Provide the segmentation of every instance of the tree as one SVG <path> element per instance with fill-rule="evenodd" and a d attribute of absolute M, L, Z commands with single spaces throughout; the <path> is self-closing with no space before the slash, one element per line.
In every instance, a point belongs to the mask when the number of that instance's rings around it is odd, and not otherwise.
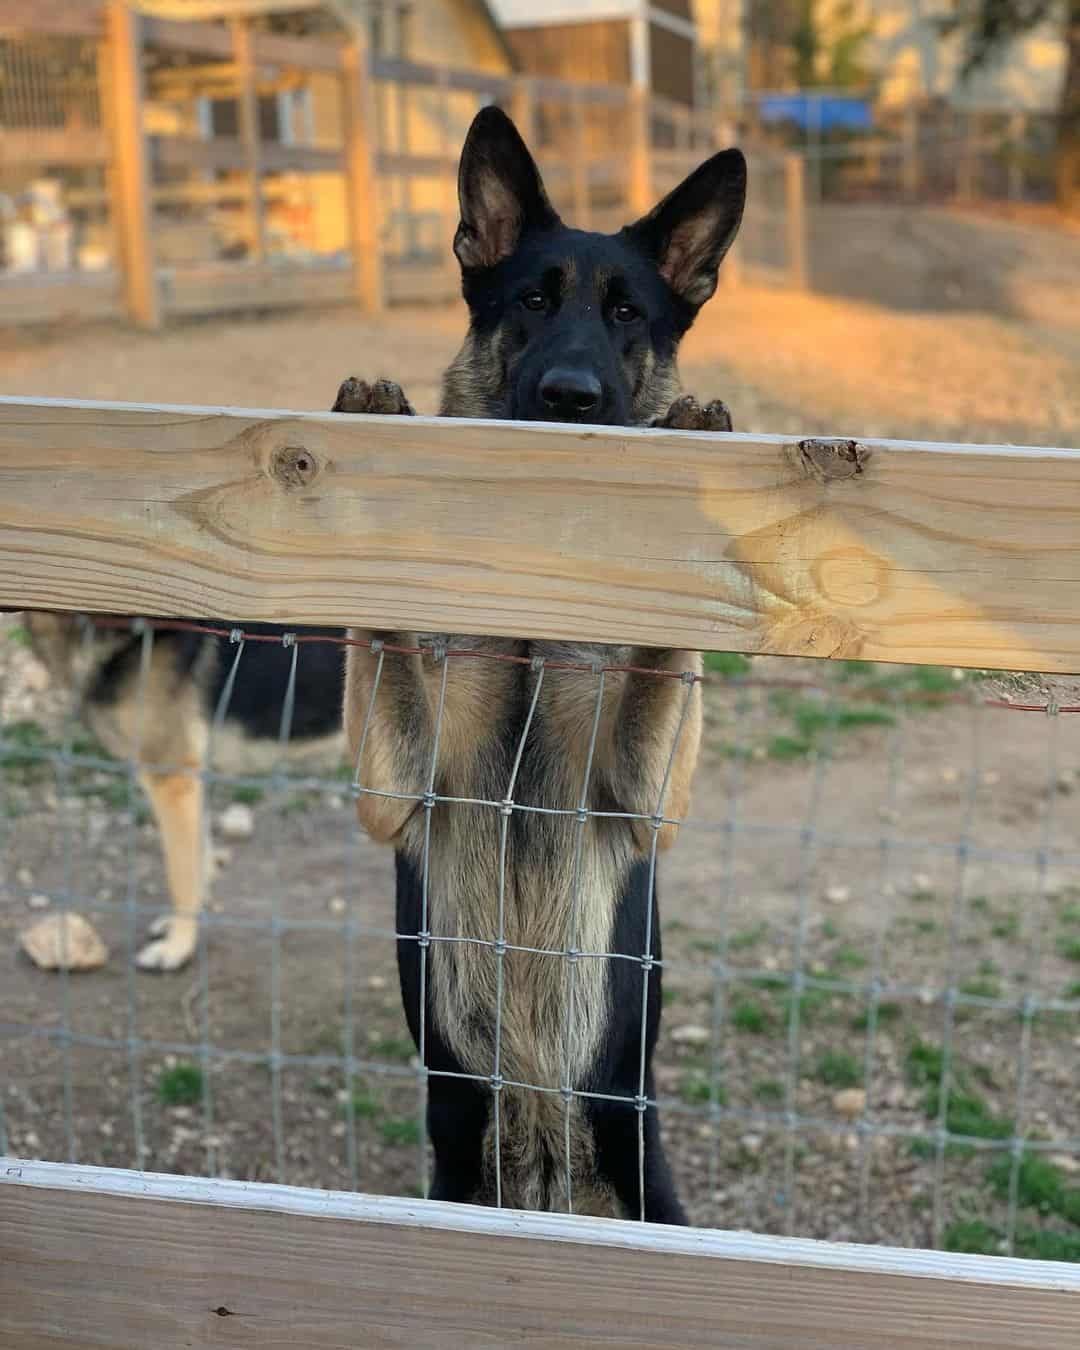
<path fill-rule="evenodd" d="M 1011 41 L 1051 19 L 1060 23 L 1065 51 L 1065 72 L 1059 108 L 1055 168 L 1056 196 L 1061 209 L 1070 214 L 1080 215 L 1080 0 L 956 0 L 956 13 L 947 25 L 952 29 L 963 29 L 966 34 L 964 74 L 968 75 L 995 59 Z"/>

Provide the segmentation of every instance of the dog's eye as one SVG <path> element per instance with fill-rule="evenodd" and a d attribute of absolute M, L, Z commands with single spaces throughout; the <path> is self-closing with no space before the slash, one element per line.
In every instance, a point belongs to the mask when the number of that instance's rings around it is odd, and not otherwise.
<path fill-rule="evenodd" d="M 522 298 L 521 302 L 525 308 L 531 311 L 539 311 L 546 308 L 547 302 L 545 295 L 541 291 L 535 290 L 525 294 Z"/>
<path fill-rule="evenodd" d="M 616 306 L 613 312 L 613 316 L 616 322 L 622 324 L 628 324 L 640 317 L 639 311 L 631 304 L 624 303 Z"/>

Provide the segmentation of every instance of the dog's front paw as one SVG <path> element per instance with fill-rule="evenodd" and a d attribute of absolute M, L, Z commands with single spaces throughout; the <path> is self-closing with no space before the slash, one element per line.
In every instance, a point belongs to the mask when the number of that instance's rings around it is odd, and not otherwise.
<path fill-rule="evenodd" d="M 415 412 L 402 389 L 397 383 L 381 379 L 370 383 L 350 376 L 341 384 L 331 412 L 352 414 L 413 416 Z"/>
<path fill-rule="evenodd" d="M 652 427 L 698 431 L 716 431 L 727 432 L 732 430 L 732 421 L 729 409 L 721 400 L 714 400 L 703 406 L 691 395 L 685 395 L 674 401 L 664 415 L 651 423 Z"/>

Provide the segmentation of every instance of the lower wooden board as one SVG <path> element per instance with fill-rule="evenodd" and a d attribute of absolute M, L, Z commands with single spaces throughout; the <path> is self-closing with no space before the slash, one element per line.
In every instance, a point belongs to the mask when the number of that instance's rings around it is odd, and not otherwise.
<path fill-rule="evenodd" d="M 611 1346 L 626 1350 L 868 1350 L 1065 1350 L 1080 1343 L 1080 1268 L 1046 1263 L 838 1245 L 288 1188 L 6 1160 L 0 1160 L 0 1350 L 202 1350 L 222 1346 L 285 1350 L 466 1350 L 520 1346 L 558 1350 Z"/>
<path fill-rule="evenodd" d="M 23 400 L 0 398 L 0 606 L 376 627 L 1059 672 L 1080 672 L 1080 453 L 1070 450 L 837 440 L 497 422 Z M 314 394 L 330 403 L 340 379 L 349 373 L 394 376 L 392 369 L 349 370 L 347 353 Z"/>

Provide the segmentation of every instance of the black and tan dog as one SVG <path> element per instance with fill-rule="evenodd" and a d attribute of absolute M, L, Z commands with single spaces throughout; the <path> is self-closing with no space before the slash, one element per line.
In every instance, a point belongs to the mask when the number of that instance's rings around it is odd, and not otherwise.
<path fill-rule="evenodd" d="M 95 628 L 88 618 L 65 614 L 30 613 L 24 616 L 34 650 L 56 680 L 74 690 L 84 720 L 106 751 L 120 760 L 134 760 L 161 836 L 172 911 L 152 924 L 151 938 L 136 955 L 142 969 L 168 971 L 179 969 L 191 958 L 197 944 L 199 915 L 206 900 L 208 872 L 204 832 L 205 771 L 211 749 L 211 725 L 234 663 L 235 651 L 228 639 L 164 627 L 148 643 L 128 626 Z M 282 712 L 294 654 L 280 641 L 248 643 L 238 663 L 212 749 L 215 771 L 244 776 L 268 772 L 284 754 L 290 760 L 310 760 L 315 766 L 339 757 L 343 746 L 341 711 L 344 665 L 341 644 L 304 643 L 297 662 L 294 702 L 288 743 L 279 747 Z M 281 638 L 286 629 L 249 623 L 244 632 Z M 342 636 L 330 630 L 304 630 Z"/>
<path fill-rule="evenodd" d="M 535 659 L 700 672 L 699 653 L 453 636 L 448 646 L 525 659 L 519 664 L 457 656 L 442 659 L 431 635 L 363 632 L 377 644 L 427 647 L 422 656 L 349 649 L 344 721 L 354 754 L 360 753 L 360 819 L 370 835 L 396 849 L 399 970 L 406 1015 L 418 1045 L 423 1014 L 429 1085 L 429 1130 L 436 1155 L 432 1198 L 608 1214 L 685 1223 L 660 1142 L 651 1065 L 661 1005 L 660 967 L 625 958 L 661 953 L 655 891 L 649 893 L 655 816 L 684 817 L 700 739 L 700 690 L 677 679 L 608 672 L 594 740 L 598 677 L 546 668 L 529 720 L 538 675 Z M 725 407 L 678 397 L 678 343 L 716 287 L 718 267 L 741 222 L 746 180 L 744 157 L 735 149 L 713 156 L 643 219 L 611 237 L 569 229 L 554 212 L 529 152 L 505 114 L 488 108 L 475 120 L 462 155 L 459 180 L 461 221 L 455 240 L 471 322 L 464 346 L 445 376 L 441 413 L 452 416 L 731 429 Z M 399 387 L 345 382 L 335 408 L 344 412 L 411 413 Z M 499 1051 L 498 1193 L 493 1111 L 497 1008 Z M 521 738 L 525 741 L 508 816 L 490 804 L 507 800 Z M 434 795 L 458 801 L 418 802 L 428 789 L 438 720 Z M 644 1187 L 639 1191 L 639 1109 L 644 1115 Z M 677 827 L 658 829 L 659 847 L 671 845 Z M 642 993 L 648 979 L 642 1082 Z M 505 870 L 500 866 L 502 820 L 507 819 Z M 565 953 L 615 954 L 578 957 L 569 974 Z M 575 817 L 583 790 L 589 816 Z"/>

